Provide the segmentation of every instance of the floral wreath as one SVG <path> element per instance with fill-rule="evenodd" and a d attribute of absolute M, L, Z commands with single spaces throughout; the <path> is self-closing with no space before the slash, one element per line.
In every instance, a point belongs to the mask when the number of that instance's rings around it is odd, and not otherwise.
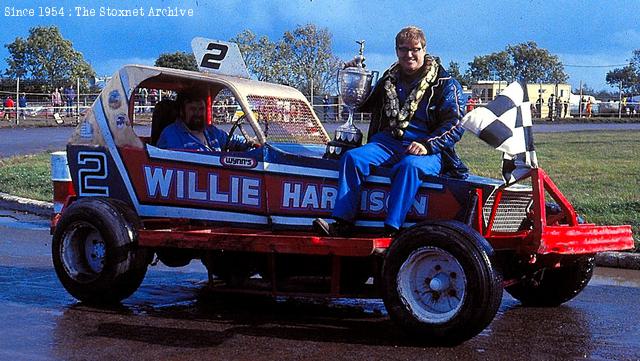
<path fill-rule="evenodd" d="M 411 119 L 430 84 L 434 82 L 436 78 L 438 70 L 438 63 L 430 56 L 426 54 L 425 59 L 426 68 L 418 85 L 412 91 L 406 100 L 401 110 L 398 97 L 396 90 L 396 85 L 398 81 L 400 68 L 398 63 L 393 64 L 390 69 L 384 85 L 386 95 L 384 105 L 384 110 L 386 115 L 389 120 L 389 123 L 393 136 L 398 139 L 402 138 L 405 130 L 408 126 Z"/>

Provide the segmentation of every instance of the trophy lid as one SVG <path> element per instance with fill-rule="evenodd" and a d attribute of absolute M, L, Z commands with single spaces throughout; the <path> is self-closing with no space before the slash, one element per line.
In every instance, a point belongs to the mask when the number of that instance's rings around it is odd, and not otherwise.
<path fill-rule="evenodd" d="M 365 67 L 364 63 L 365 59 L 364 54 L 363 56 L 364 50 L 365 40 L 356 41 L 356 43 L 360 45 L 359 52 L 359 54 L 354 57 L 352 61 L 353 62 L 355 63 L 355 66 L 350 66 L 346 68 L 352 71 L 357 68 L 359 71 Z"/>

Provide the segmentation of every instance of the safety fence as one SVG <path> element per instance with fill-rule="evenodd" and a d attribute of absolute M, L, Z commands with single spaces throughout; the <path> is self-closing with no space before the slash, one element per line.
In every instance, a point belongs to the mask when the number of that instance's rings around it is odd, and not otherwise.
<path fill-rule="evenodd" d="M 16 92 L 0 91 L 0 120 L 15 120 L 16 124 L 21 120 L 54 119 L 58 121 L 65 118 L 72 118 L 77 119 L 85 114 L 99 95 L 98 93 L 90 94 L 76 94 L 73 100 L 68 102 L 61 93 L 61 103 L 53 104 L 51 93 L 19 93 L 16 100 Z M 546 104 L 540 107 L 533 103 L 531 107 L 532 116 L 536 118 L 549 119 L 603 117 L 640 118 L 640 102 L 628 101 L 596 101 L 589 106 L 585 103 L 577 104 L 558 105 L 550 107 Z M 338 123 L 346 121 L 349 112 L 337 95 L 327 97 L 316 97 L 308 100 L 311 104 L 316 115 L 321 122 L 332 123 Z M 135 94 L 133 120 L 145 121 L 150 120 L 156 103 L 164 97 L 175 97 L 174 93 L 153 92 L 149 95 Z M 233 122 L 242 112 L 238 104 L 234 102 L 230 104 L 212 104 L 213 120 L 219 123 Z M 370 121 L 370 114 L 355 112 L 354 117 L 354 122 L 366 123 Z M 467 103 L 465 111 L 469 111 L 476 107 L 485 106 L 486 102 Z"/>
<path fill-rule="evenodd" d="M 55 119 L 61 124 L 65 118 L 77 118 L 83 116 L 100 94 L 81 94 L 69 102 L 62 96 L 61 102 L 54 104 L 51 94 L 41 93 L 19 93 L 17 101 L 15 92 L 0 91 L 0 96 L 2 100 L 0 108 L 0 119 L 7 120 L 14 120 L 19 124 L 20 120 Z M 315 104 L 309 99 L 313 109 L 320 121 L 329 123 L 346 121 L 348 116 L 348 110 L 336 95 L 325 99 L 316 100 Z M 174 98 L 176 94 L 159 92 L 157 96 L 143 96 L 135 93 L 133 120 L 150 120 L 156 104 L 165 97 Z M 234 102 L 231 104 L 212 104 L 212 113 L 214 121 L 221 123 L 233 122 L 237 117 L 243 113 L 238 104 Z M 353 114 L 355 123 L 370 122 L 370 114 L 357 112 Z M 21 99 L 23 95 L 25 106 L 21 106 Z"/>

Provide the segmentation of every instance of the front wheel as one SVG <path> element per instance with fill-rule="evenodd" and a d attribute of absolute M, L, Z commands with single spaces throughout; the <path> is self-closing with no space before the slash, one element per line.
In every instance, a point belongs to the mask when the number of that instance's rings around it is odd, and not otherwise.
<path fill-rule="evenodd" d="M 137 215 L 125 204 L 116 200 L 103 198 L 84 198 L 73 203 L 64 211 L 54 233 L 52 244 L 52 255 L 55 271 L 63 286 L 73 297 L 86 302 L 109 303 L 118 302 L 132 294 L 140 285 L 145 275 L 150 258 L 150 252 L 136 246 L 139 223 Z"/>
<path fill-rule="evenodd" d="M 484 238 L 474 230 L 460 222 L 430 222 L 420 224 L 402 233 L 393 243 L 387 253 L 383 267 L 383 295 L 386 308 L 391 318 L 418 340 L 427 343 L 438 343 L 455 344 L 466 340 L 478 334 L 493 320 L 502 299 L 502 278 L 493 265 L 492 260 L 493 251 Z"/>

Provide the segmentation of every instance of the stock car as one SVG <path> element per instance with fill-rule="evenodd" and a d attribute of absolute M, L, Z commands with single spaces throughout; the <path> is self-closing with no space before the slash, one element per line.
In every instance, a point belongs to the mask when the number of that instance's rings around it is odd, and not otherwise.
<path fill-rule="evenodd" d="M 573 207 L 542 169 L 533 169 L 527 178 L 509 187 L 497 180 L 476 176 L 463 180 L 431 175 L 424 179 L 402 231 L 391 239 L 375 236 L 383 226 L 390 183 L 390 169 L 378 168 L 365 180 L 356 230 L 351 237 L 321 237 L 312 232 L 312 220 L 317 217 L 329 218 L 335 201 L 339 161 L 324 156 L 330 138 L 304 96 L 294 88 L 249 79 L 237 62 L 231 68 L 220 66 L 240 53 L 233 44 L 204 40 L 200 72 L 134 65 L 126 66 L 115 74 L 72 134 L 65 151 L 52 154 L 52 178 L 54 185 L 54 213 L 52 217 L 52 255 L 55 271 L 65 289 L 78 300 L 97 303 L 122 301 L 137 290 L 154 258 L 176 268 L 198 259 L 206 266 L 212 286 L 221 292 L 332 298 L 343 297 L 382 298 L 391 319 L 421 342 L 458 343 L 477 335 L 493 320 L 502 299 L 503 289 L 525 305 L 556 306 L 574 298 L 591 280 L 596 252 L 633 248 L 631 226 L 600 226 L 581 222 Z M 157 105 L 150 136 L 137 133 L 132 124 L 134 95 L 139 87 L 177 92 L 199 92 L 208 102 L 207 118 L 212 119 L 212 104 L 231 94 L 243 110 L 230 131 L 253 139 L 260 145 L 247 151 L 194 152 L 156 147 L 158 133 L 170 122 Z"/>

